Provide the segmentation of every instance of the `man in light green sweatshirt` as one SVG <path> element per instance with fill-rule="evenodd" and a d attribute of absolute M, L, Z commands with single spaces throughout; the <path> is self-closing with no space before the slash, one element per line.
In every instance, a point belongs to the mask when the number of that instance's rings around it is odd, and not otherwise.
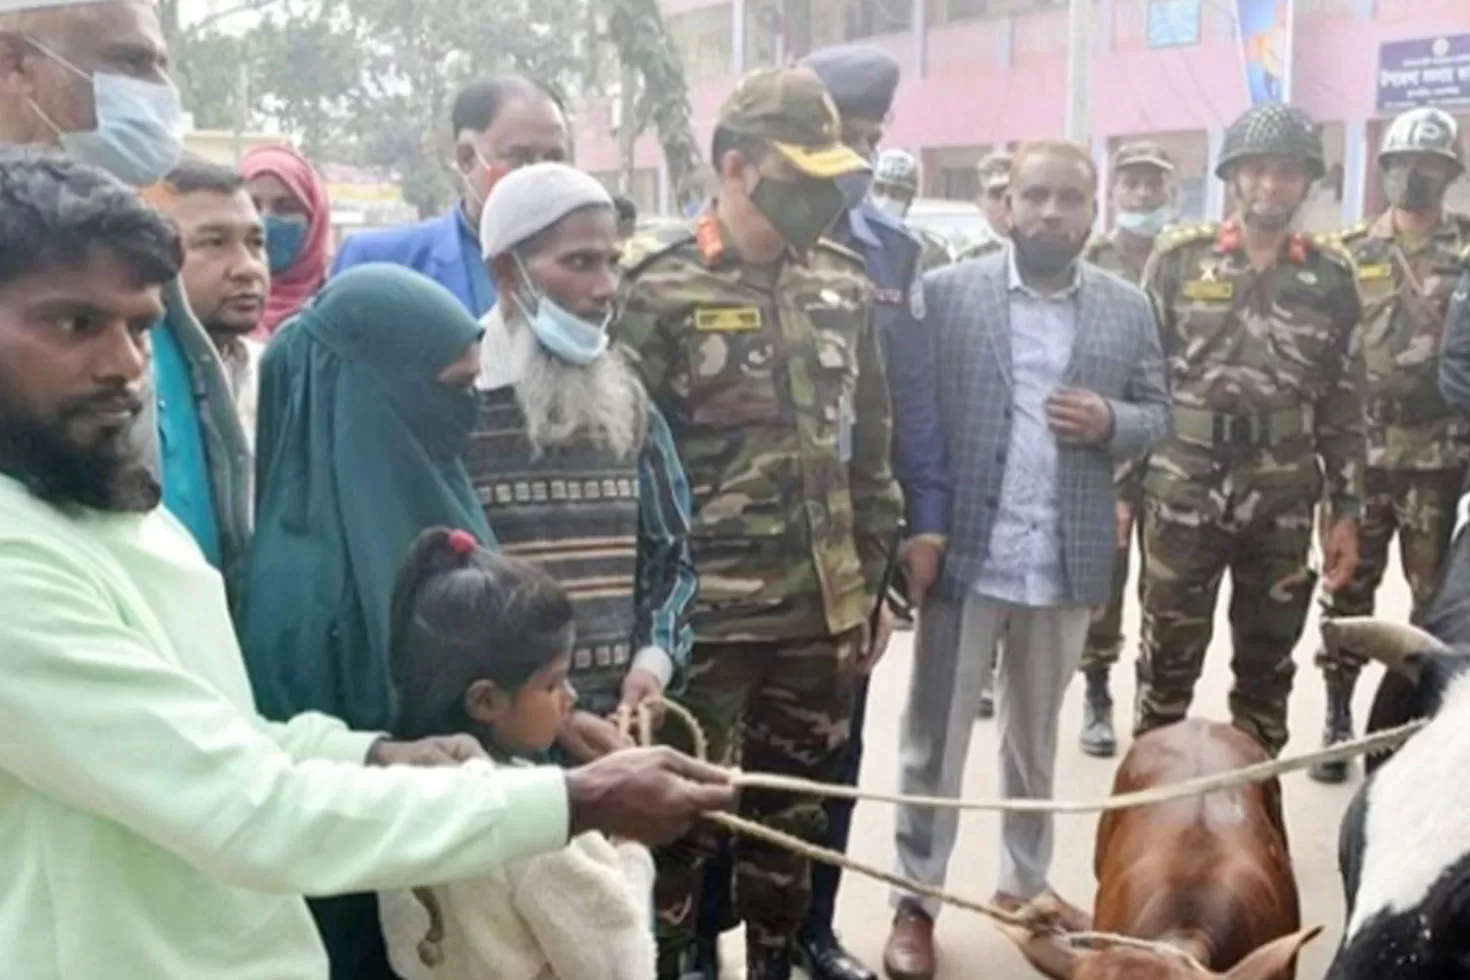
<path fill-rule="evenodd" d="M 629 751 L 575 771 L 389 766 L 391 762 L 452 763 L 474 754 L 464 741 L 398 745 L 312 714 L 274 725 L 257 716 L 228 613 L 223 580 L 180 521 L 159 505 L 161 488 L 132 435 L 146 399 L 151 330 L 163 311 L 163 286 L 176 276 L 182 255 L 175 230 L 121 183 L 65 157 L 4 148 L 0 153 L 0 869 L 0 945 L 8 980 L 325 980 L 327 961 L 302 896 L 399 888 L 482 876 L 512 859 L 562 847 L 569 836 L 591 829 L 652 844 L 675 839 L 702 812 L 730 804 L 731 790 L 723 773 L 659 750 Z"/>

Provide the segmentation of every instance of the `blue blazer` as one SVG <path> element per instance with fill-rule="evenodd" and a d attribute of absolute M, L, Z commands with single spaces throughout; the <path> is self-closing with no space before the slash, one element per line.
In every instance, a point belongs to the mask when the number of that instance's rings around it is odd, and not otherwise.
<path fill-rule="evenodd" d="M 332 270 L 333 277 L 354 266 L 374 262 L 385 262 L 408 267 L 434 280 L 454 294 L 477 317 L 482 316 L 494 303 L 494 288 L 490 288 L 484 309 L 479 308 L 470 278 L 468 261 L 481 262 L 478 255 L 466 255 L 459 210 L 457 206 L 445 215 L 412 225 L 360 233 L 347 238 L 335 259 Z"/>

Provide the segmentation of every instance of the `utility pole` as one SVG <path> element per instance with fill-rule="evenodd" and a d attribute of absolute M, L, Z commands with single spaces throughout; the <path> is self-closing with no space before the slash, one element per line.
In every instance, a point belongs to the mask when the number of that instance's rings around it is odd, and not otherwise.
<path fill-rule="evenodd" d="M 1065 118 L 1065 134 L 1067 139 L 1087 146 L 1090 133 L 1089 107 L 1088 100 L 1090 80 L 1092 24 L 1093 13 L 1092 0 L 1069 0 L 1067 83 L 1067 98 Z"/>

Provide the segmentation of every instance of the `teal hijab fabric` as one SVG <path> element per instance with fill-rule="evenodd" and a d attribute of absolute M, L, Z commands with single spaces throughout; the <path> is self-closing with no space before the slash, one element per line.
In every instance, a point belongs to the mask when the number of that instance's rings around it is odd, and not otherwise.
<path fill-rule="evenodd" d="M 372 264 L 353 268 L 335 279 L 271 341 L 261 365 L 257 455 L 257 522 L 239 620 L 243 648 L 259 709 L 266 718 L 282 721 L 305 710 L 325 711 L 361 731 L 389 731 L 393 719 L 387 662 L 388 617 L 394 578 L 416 535 L 437 524 L 464 528 L 492 546 L 494 541 L 461 459 L 478 416 L 475 393 L 443 385 L 437 376 L 482 336 L 482 328 L 449 291 L 403 266 Z"/>

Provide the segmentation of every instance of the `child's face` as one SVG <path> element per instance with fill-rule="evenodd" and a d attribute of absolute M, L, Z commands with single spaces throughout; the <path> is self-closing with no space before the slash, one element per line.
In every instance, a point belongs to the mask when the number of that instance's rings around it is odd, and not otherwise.
<path fill-rule="evenodd" d="M 567 680 L 572 658 L 568 650 L 533 674 L 513 696 L 488 681 L 475 681 L 467 694 L 467 708 L 471 718 L 490 728 L 497 746 L 511 754 L 522 755 L 542 752 L 554 743 L 561 726 L 575 704 L 576 694 Z"/>

